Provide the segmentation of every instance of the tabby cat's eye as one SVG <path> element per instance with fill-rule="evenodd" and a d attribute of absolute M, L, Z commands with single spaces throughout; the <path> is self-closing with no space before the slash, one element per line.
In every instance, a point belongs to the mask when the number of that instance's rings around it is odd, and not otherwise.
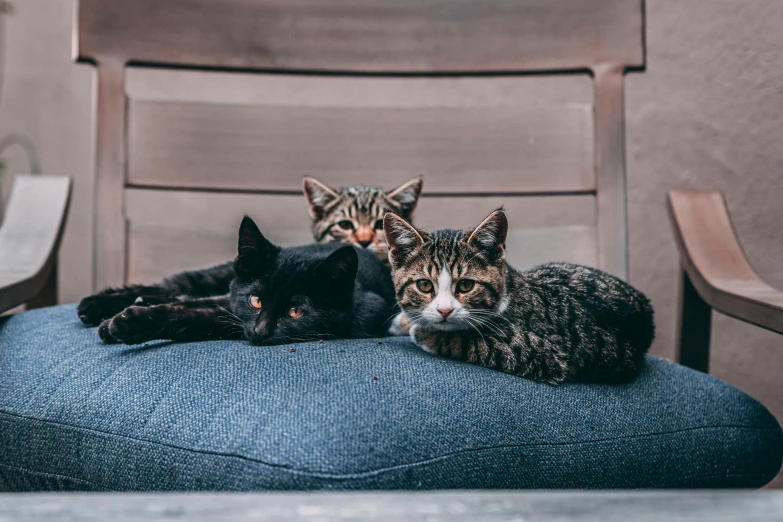
<path fill-rule="evenodd" d="M 254 295 L 249 295 L 248 298 L 248 302 L 250 306 L 256 309 L 260 309 L 263 307 L 262 302 L 258 296 Z"/>
<path fill-rule="evenodd" d="M 426 279 L 421 279 L 416 282 L 417 287 L 421 292 L 428 293 L 432 292 L 433 288 L 433 285 L 431 281 Z"/>
<path fill-rule="evenodd" d="M 342 229 L 349 230 L 354 228 L 352 221 L 344 220 L 338 223 L 338 226 L 342 228 Z"/>
<path fill-rule="evenodd" d="M 375 223 L 374 228 L 377 230 L 382 230 L 384 226 L 383 221 L 384 220 L 377 220 Z"/>
<path fill-rule="evenodd" d="M 474 288 L 475 282 L 469 279 L 461 279 L 457 284 L 456 289 L 458 293 L 465 293 L 469 292 Z"/>
<path fill-rule="evenodd" d="M 296 307 L 293 307 L 288 310 L 288 314 L 290 317 L 295 319 L 300 317 L 303 315 L 303 311 L 302 307 L 298 306 L 294 306 Z"/>

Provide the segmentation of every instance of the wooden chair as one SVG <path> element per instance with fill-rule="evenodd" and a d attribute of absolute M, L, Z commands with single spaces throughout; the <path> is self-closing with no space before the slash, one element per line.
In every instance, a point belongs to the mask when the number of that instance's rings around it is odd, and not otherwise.
<path fill-rule="evenodd" d="M 47 176 L 19 175 L 15 179 L 7 208 L 0 229 L 0 313 L 26 302 L 28 309 L 54 305 L 57 301 L 57 254 L 69 206 L 71 185 L 70 178 L 63 176 Z"/>
<path fill-rule="evenodd" d="M 415 217 L 424 228 L 468 227 L 503 203 L 510 213 L 509 259 L 520 268 L 555 258 L 598 266 L 623 278 L 627 276 L 625 149 L 623 105 L 624 72 L 644 68 L 643 0 L 497 0 L 490 2 L 455 0 L 327 0 L 209 0 L 113 2 L 82 0 L 78 11 L 77 56 L 95 63 L 98 78 L 97 183 L 95 206 L 95 288 L 156 279 L 178 270 L 198 267 L 233 257 L 235 231 L 243 212 L 254 216 L 271 239 L 281 244 L 309 242 L 307 209 L 300 191 L 302 175 L 311 175 L 337 186 L 361 182 L 389 187 L 419 173 L 425 176 L 425 198 Z"/>
<path fill-rule="evenodd" d="M 709 355 L 712 309 L 745 322 L 783 334 L 783 292 L 765 283 L 751 266 L 743 252 L 732 225 L 723 195 L 719 192 L 671 191 L 668 197 L 668 207 L 673 226 L 682 269 L 679 300 L 677 349 L 678 359 L 681 364 L 706 373 L 709 368 Z"/>

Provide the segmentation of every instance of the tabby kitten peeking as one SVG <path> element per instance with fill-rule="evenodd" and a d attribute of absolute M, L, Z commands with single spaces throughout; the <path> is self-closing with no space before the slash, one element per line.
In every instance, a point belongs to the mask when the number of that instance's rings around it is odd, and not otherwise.
<path fill-rule="evenodd" d="M 99 335 L 104 342 L 134 344 L 152 340 L 198 341 L 216 339 L 246 339 L 255 345 L 273 345 L 339 338 L 362 338 L 383 336 L 395 305 L 393 287 L 389 271 L 372 253 L 350 245 L 328 244 L 313 244 L 299 247 L 281 248 L 268 241 L 249 217 L 245 217 L 240 226 L 237 257 L 233 264 L 234 276 L 229 295 L 146 306 L 131 306 L 99 326 Z"/>
<path fill-rule="evenodd" d="M 318 242 L 337 242 L 348 243 L 363 247 L 376 254 L 383 263 L 388 262 L 385 236 L 383 226 L 383 218 L 386 213 L 391 212 L 410 222 L 423 186 L 423 180 L 417 176 L 392 191 L 386 192 L 378 188 L 363 185 L 359 185 L 333 190 L 314 178 L 305 177 L 303 181 L 303 189 L 309 204 L 314 239 Z"/>
<path fill-rule="evenodd" d="M 393 190 L 386 192 L 379 188 L 359 185 L 333 190 L 311 176 L 303 179 L 303 189 L 309 205 L 314 238 L 318 243 L 335 242 L 353 244 L 365 248 L 387 265 L 386 245 L 382 223 L 383 216 L 390 211 L 410 220 L 416 207 L 423 183 L 422 178 L 414 178 Z M 159 304 L 190 299 L 224 295 L 229 292 L 229 284 L 235 276 L 230 262 L 207 269 L 176 274 L 155 285 L 132 285 L 114 289 L 109 288 L 83 299 L 76 310 L 81 321 L 88 326 L 94 326 L 135 304 Z M 197 302 L 192 305 L 198 308 L 201 303 Z"/>
<path fill-rule="evenodd" d="M 395 317 L 391 334 L 409 333 L 414 343 L 427 352 L 479 365 L 542 382 L 555 383 L 574 381 L 613 383 L 628 381 L 636 375 L 654 338 L 653 310 L 650 301 L 640 292 L 621 280 L 597 269 L 563 263 L 545 264 L 527 271 L 517 271 L 505 262 L 505 242 L 509 225 L 503 209 L 493 212 L 474 229 L 465 231 L 442 230 L 431 233 L 416 229 L 393 214 L 385 215 L 384 224 L 397 299 L 404 312 Z"/>

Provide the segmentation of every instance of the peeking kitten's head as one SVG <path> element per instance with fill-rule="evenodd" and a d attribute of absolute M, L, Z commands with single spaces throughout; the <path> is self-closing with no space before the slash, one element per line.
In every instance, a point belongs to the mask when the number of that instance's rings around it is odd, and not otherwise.
<path fill-rule="evenodd" d="M 383 225 L 384 214 L 391 212 L 411 221 L 424 181 L 420 178 L 414 178 L 394 190 L 386 192 L 378 188 L 360 185 L 334 190 L 312 177 L 305 177 L 303 181 L 304 192 L 309 204 L 314 239 L 318 242 L 340 242 L 352 244 L 365 248 L 374 253 L 385 263 L 387 262 L 386 247 Z"/>
<path fill-rule="evenodd" d="M 235 278 L 231 285 L 230 295 L 232 311 L 242 322 L 246 338 L 254 345 L 273 345 L 315 340 L 346 335 L 351 329 L 354 286 L 358 265 L 357 251 L 351 246 L 336 247 L 320 246 L 314 252 L 313 245 L 306 247 L 280 248 L 268 241 L 250 217 L 244 217 L 240 228 L 237 257 L 234 264 Z"/>
<path fill-rule="evenodd" d="M 500 209 L 493 212 L 474 229 L 465 231 L 443 230 L 430 233 L 416 229 L 395 215 L 387 214 L 384 220 L 384 227 L 389 249 L 389 257 L 399 304 L 416 326 L 428 330 L 463 330 L 485 323 L 502 307 L 505 290 L 505 243 L 508 227 L 504 211 Z"/>

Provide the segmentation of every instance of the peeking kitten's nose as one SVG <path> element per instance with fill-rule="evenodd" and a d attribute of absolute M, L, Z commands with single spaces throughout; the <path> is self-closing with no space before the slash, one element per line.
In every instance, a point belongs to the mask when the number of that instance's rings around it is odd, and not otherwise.
<path fill-rule="evenodd" d="M 374 235 L 373 231 L 370 227 L 364 226 L 360 226 L 355 232 L 355 238 L 358 244 L 362 246 L 363 248 L 367 248 L 372 242 Z"/>
<path fill-rule="evenodd" d="M 440 309 L 439 307 L 438 311 L 442 316 L 444 319 L 445 320 L 453 311 L 453 309 L 449 308 Z"/>

